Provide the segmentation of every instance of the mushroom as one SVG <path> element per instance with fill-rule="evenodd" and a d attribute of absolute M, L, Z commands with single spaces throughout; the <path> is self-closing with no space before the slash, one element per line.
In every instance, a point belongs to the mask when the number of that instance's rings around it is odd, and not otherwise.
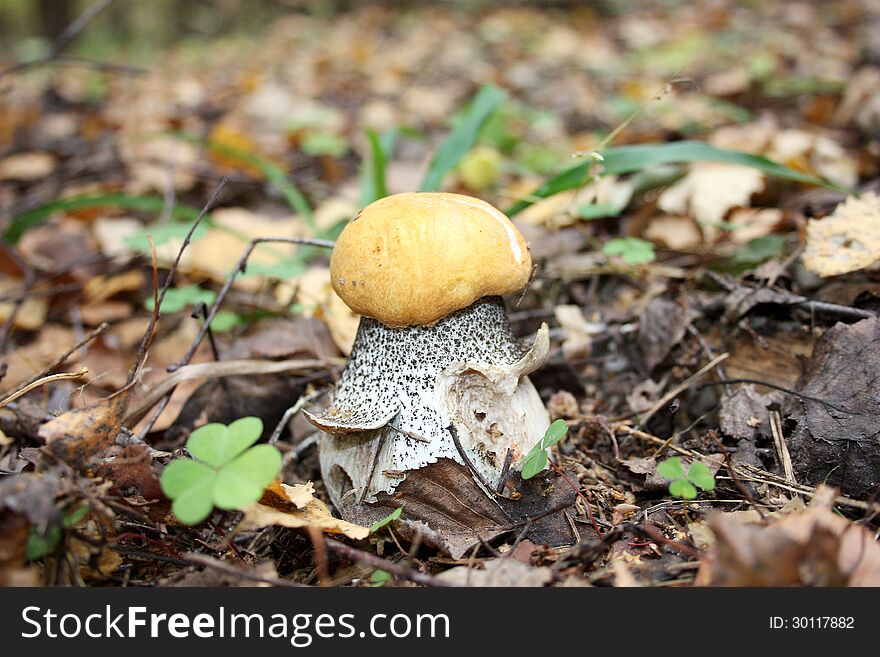
<path fill-rule="evenodd" d="M 483 487 L 496 487 L 506 473 L 540 439 L 549 424 L 549 415 L 527 375 L 541 365 L 549 348 L 548 326 L 542 325 L 531 348 L 524 351 L 513 337 L 501 296 L 524 289 L 532 273 L 532 261 L 523 236 L 503 213 L 480 199 L 449 193 L 404 193 L 382 198 L 362 210 L 348 223 L 336 243 L 330 265 L 333 288 L 351 309 L 362 316 L 354 346 L 327 409 L 305 415 L 322 433 L 319 447 L 322 476 L 332 500 L 344 515 L 350 506 L 374 503 L 382 493 L 390 494 L 411 472 L 445 458 L 470 468 Z"/>

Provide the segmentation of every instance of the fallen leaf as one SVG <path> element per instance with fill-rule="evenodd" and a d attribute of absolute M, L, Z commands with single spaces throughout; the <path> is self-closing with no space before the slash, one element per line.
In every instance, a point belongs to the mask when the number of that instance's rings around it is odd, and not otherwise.
<path fill-rule="evenodd" d="M 742 522 L 726 513 L 713 513 L 707 522 L 717 540 L 715 548 L 701 563 L 695 583 L 705 586 L 880 586 L 880 546 L 869 531 L 832 512 L 836 491 L 832 488 L 821 485 L 806 510 L 778 515 L 779 520 L 766 526 Z"/>
<path fill-rule="evenodd" d="M 73 409 L 47 422 L 40 427 L 39 434 L 46 442 L 45 449 L 70 465 L 82 470 L 89 466 L 93 458 L 114 444 L 130 401 L 135 382 L 134 381 L 126 387 L 98 402 L 82 408 Z"/>
<path fill-rule="evenodd" d="M 495 558 L 483 561 L 482 568 L 475 568 L 465 565 L 452 568 L 436 576 L 440 580 L 456 586 L 485 587 L 540 587 L 545 586 L 553 580 L 553 572 L 550 568 L 543 566 L 533 567 L 512 559 Z"/>
<path fill-rule="evenodd" d="M 0 180 L 33 181 L 37 181 L 48 176 L 55 170 L 55 157 L 49 153 L 39 152 L 30 152 L 13 155 L 0 160 Z"/>
<path fill-rule="evenodd" d="M 846 494 L 860 498 L 872 494 L 880 483 L 880 414 L 880 348 L 880 318 L 864 319 L 852 325 L 838 323 L 818 340 L 804 373 L 795 385 L 797 391 L 835 404 L 853 412 L 845 412 L 805 398 L 795 398 L 790 402 L 788 415 L 796 424 L 788 442 L 798 480 L 811 484 L 826 483 L 840 487 Z"/>
<path fill-rule="evenodd" d="M 721 223 L 730 209 L 737 207 L 748 207 L 752 195 L 764 189 L 764 174 L 758 170 L 746 167 L 714 163 L 692 164 L 689 173 L 682 179 L 663 192 L 658 199 L 658 207 L 665 212 L 675 215 L 691 214 L 699 223 L 714 227 Z"/>
<path fill-rule="evenodd" d="M 346 535 L 350 539 L 358 540 L 366 538 L 369 534 L 369 528 L 358 525 L 333 517 L 328 508 L 321 500 L 313 499 L 302 508 L 297 508 L 292 502 L 287 510 L 279 510 L 258 502 L 247 507 L 243 511 L 244 516 L 238 527 L 243 531 L 259 529 L 270 526 L 279 526 L 297 529 L 304 528 L 316 528 L 325 533 Z"/>
<path fill-rule="evenodd" d="M 835 209 L 830 216 L 817 220 L 810 220 L 807 226 L 807 238 L 803 259 L 804 267 L 822 277 L 834 276 L 870 267 L 880 260 L 880 198 L 874 192 L 867 192 L 859 198 L 849 197 Z"/>

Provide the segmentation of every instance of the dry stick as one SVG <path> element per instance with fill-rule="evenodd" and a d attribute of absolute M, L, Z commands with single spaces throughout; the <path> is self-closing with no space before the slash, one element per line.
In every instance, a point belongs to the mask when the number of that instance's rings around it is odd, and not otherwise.
<path fill-rule="evenodd" d="M 790 454 L 782 433 L 781 414 L 776 410 L 772 410 L 769 415 L 771 432 L 773 437 L 777 453 L 783 468 L 786 480 L 793 484 L 797 484 L 793 469 L 793 466 Z"/>
<path fill-rule="evenodd" d="M 286 243 L 315 246 L 325 248 L 334 248 L 334 241 L 303 238 L 258 238 L 251 241 L 246 248 L 235 269 L 226 280 L 208 314 L 204 324 L 186 353 L 180 360 L 168 367 L 166 371 L 173 372 L 188 363 L 205 337 L 207 330 L 229 292 L 238 275 L 245 272 L 247 261 L 255 247 L 262 243 Z"/>
<path fill-rule="evenodd" d="M 77 372 L 67 373 L 61 373 L 48 376 L 36 380 L 19 389 L 0 401 L 0 408 L 14 401 L 34 389 L 43 385 L 57 381 L 64 380 L 77 379 L 82 377 L 89 372 L 88 367 L 84 367 Z"/>
<path fill-rule="evenodd" d="M 589 519 L 597 536 L 601 538 L 602 534 L 599 528 L 588 499 L 583 495 L 578 486 L 576 486 L 564 472 L 561 467 L 548 459 L 551 469 L 565 481 L 585 504 Z"/>
<path fill-rule="evenodd" d="M 16 392 L 28 386 L 38 380 L 48 375 L 52 370 L 61 365 L 73 354 L 87 344 L 105 332 L 109 327 L 108 323 L 104 322 L 81 340 L 74 345 L 51 365 L 27 381 L 21 383 L 16 386 Z"/>
<path fill-rule="evenodd" d="M 150 324 L 139 346 L 136 359 L 136 363 L 142 363 L 145 359 L 148 350 L 153 338 L 160 314 L 161 305 L 172 283 L 185 249 L 189 246 L 193 235 L 210 208 L 214 205 L 219 195 L 227 183 L 227 178 L 222 178 L 209 200 L 203 207 L 192 225 L 179 249 L 176 257 L 170 269 L 160 292 L 156 294 L 154 285 L 154 310 Z M 140 368 L 133 368 L 127 383 L 131 383 Z M 154 267 L 154 283 L 157 273 Z M 202 327 L 204 328 L 209 325 L 209 323 Z"/>
<path fill-rule="evenodd" d="M 732 466 L 738 476 L 746 480 L 762 483 L 769 483 L 777 487 L 811 498 L 816 494 L 816 488 L 802 484 L 792 484 L 779 476 L 756 467 L 745 464 Z M 661 445 L 667 443 L 663 439 L 643 431 L 637 430 L 621 422 L 610 425 L 615 429 L 645 441 Z M 880 504 L 866 502 L 843 496 L 837 496 L 834 503 L 866 511 L 872 511 L 880 512 Z M 703 461 L 708 460 L 706 456 L 697 452 L 674 445 L 669 445 L 669 448 L 684 456 Z"/>
<path fill-rule="evenodd" d="M 812 401 L 846 414 L 855 415 L 860 415 L 864 413 L 851 410 L 833 403 L 824 399 L 798 391 L 773 383 L 756 379 L 746 378 L 737 378 L 720 381 L 705 382 L 697 384 L 691 387 L 698 388 L 720 385 L 724 386 L 728 385 L 749 384 L 764 386 L 805 400 Z"/>
<path fill-rule="evenodd" d="M 429 575 L 416 571 L 409 567 L 385 560 L 379 557 L 328 538 L 324 541 L 328 550 L 354 563 L 358 563 L 390 573 L 396 577 L 426 586 L 437 587 L 452 587 L 453 585 Z"/>
<path fill-rule="evenodd" d="M 18 63 L 0 72 L 0 77 L 50 63 L 72 42 L 93 19 L 111 4 L 114 0 L 97 0 L 71 22 L 57 38 L 48 53 L 44 56 L 32 61 Z"/>
<path fill-rule="evenodd" d="M 494 488 L 490 485 L 476 468 L 463 449 L 456 430 L 455 425 L 451 424 L 445 428 L 449 431 L 455 446 L 459 454 L 472 474 L 478 481 L 483 488 L 494 497 L 509 500 L 514 500 L 515 498 L 508 497 L 500 493 L 496 493 Z"/>
<path fill-rule="evenodd" d="M 196 553 L 184 554 L 183 558 L 186 562 L 202 566 L 239 578 L 269 584 L 273 586 L 296 588 L 302 588 L 303 585 L 290 581 L 274 577 L 263 576 L 248 572 L 206 555 Z"/>
<path fill-rule="evenodd" d="M 177 385 L 184 381 L 199 379 L 210 379 L 241 375 L 264 374 L 300 373 L 326 367 L 326 360 L 293 359 L 281 361 L 235 360 L 190 364 L 167 376 L 148 392 L 144 399 L 126 415 L 125 424 L 130 425 L 140 420 L 156 404 L 164 397 L 172 392 Z"/>
<path fill-rule="evenodd" d="M 756 510 L 762 519 L 767 518 L 764 511 L 754 498 L 748 489 L 739 478 L 736 473 L 736 469 L 732 462 L 729 451 L 713 429 L 706 434 L 713 440 L 714 440 L 720 449 L 725 461 L 726 468 L 734 484 L 740 492 Z"/>
<path fill-rule="evenodd" d="M 644 426 L 653 415 L 658 411 L 667 403 L 679 394 L 690 387 L 692 384 L 706 373 L 728 357 L 729 353 L 723 353 L 713 359 L 694 374 L 673 388 L 665 395 L 653 405 L 645 415 L 639 418 L 639 423 Z"/>

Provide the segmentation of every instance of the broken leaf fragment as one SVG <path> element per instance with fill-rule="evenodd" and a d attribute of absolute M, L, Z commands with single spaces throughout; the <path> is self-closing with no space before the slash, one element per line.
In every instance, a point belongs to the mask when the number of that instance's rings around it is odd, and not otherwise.
<path fill-rule="evenodd" d="M 859 198 L 849 197 L 835 209 L 831 215 L 817 220 L 811 220 L 807 225 L 807 238 L 803 259 L 804 267 L 822 277 L 834 276 L 870 267 L 880 260 L 880 197 L 870 191 Z"/>

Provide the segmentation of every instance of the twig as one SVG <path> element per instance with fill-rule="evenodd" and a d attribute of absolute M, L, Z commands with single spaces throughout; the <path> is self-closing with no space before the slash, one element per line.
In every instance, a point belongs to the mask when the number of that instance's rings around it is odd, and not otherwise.
<path fill-rule="evenodd" d="M 161 381 L 153 388 L 147 394 L 134 409 L 130 410 L 126 416 L 124 425 L 130 426 L 145 416 L 150 409 L 164 397 L 169 394 L 183 381 L 199 379 L 211 379 L 232 376 L 256 374 L 300 373 L 326 367 L 326 361 L 295 359 L 282 361 L 236 360 L 190 364 L 178 370 Z"/>
<path fill-rule="evenodd" d="M 552 470 L 566 482 L 580 499 L 584 502 L 589 519 L 598 537 L 602 538 L 602 533 L 593 514 L 589 501 L 580 490 L 564 472 L 560 466 L 548 459 L 549 464 Z"/>
<path fill-rule="evenodd" d="M 239 578 L 269 584 L 273 586 L 296 588 L 302 588 L 303 585 L 287 580 L 285 580 L 275 577 L 261 576 L 233 566 L 219 560 L 206 555 L 194 553 L 182 555 L 184 561 L 194 564 L 199 565 Z"/>
<path fill-rule="evenodd" d="M 454 585 L 426 574 L 414 570 L 410 567 L 388 561 L 379 557 L 328 538 L 325 543 L 328 550 L 354 563 L 358 563 L 387 572 L 398 578 L 426 586 L 437 587 L 450 587 Z"/>
<path fill-rule="evenodd" d="M 699 370 L 684 381 L 674 387 L 651 407 L 644 416 L 639 418 L 639 423 L 644 426 L 653 415 L 658 411 L 667 403 L 685 390 L 692 386 L 696 381 L 713 368 L 728 357 L 729 353 L 723 353 L 713 359 Z"/>
<path fill-rule="evenodd" d="M 21 383 L 16 386 L 17 390 L 27 387 L 32 383 L 48 375 L 52 370 L 66 362 L 68 358 L 84 346 L 102 334 L 109 328 L 109 324 L 104 322 L 73 346 L 61 356 L 51 365 L 27 381 Z"/>
<path fill-rule="evenodd" d="M 707 434 L 718 446 L 724 458 L 727 470 L 734 484 L 740 492 L 756 510 L 762 519 L 766 517 L 765 513 L 746 486 L 739 478 L 736 473 L 736 469 L 733 464 L 728 450 L 714 430 L 710 430 Z"/>
<path fill-rule="evenodd" d="M 67 373 L 61 373 L 48 376 L 37 380 L 14 392 L 0 401 L 0 408 L 12 402 L 34 389 L 46 384 L 61 380 L 67 380 L 80 378 L 89 372 L 88 368 L 84 367 L 77 372 Z"/>
<path fill-rule="evenodd" d="M 719 381 L 704 382 L 694 385 L 693 388 L 698 388 L 719 385 L 727 385 L 750 384 L 764 386 L 805 400 L 812 401 L 846 414 L 855 415 L 861 415 L 863 413 L 842 407 L 824 399 L 769 382 L 756 379 L 743 378 L 721 380 Z"/>
<path fill-rule="evenodd" d="M 57 58 L 62 51 L 71 43 L 93 19 L 111 4 L 114 0 L 97 0 L 68 25 L 61 34 L 57 37 L 50 50 L 46 55 L 37 59 L 16 64 L 0 72 L 0 77 L 50 63 Z"/>
<path fill-rule="evenodd" d="M 494 497 L 509 500 L 514 499 L 495 492 L 495 488 L 490 485 L 476 468 L 462 447 L 455 425 L 451 424 L 445 428 L 449 431 L 454 444 L 459 454 L 472 474 L 486 491 Z"/>
<path fill-rule="evenodd" d="M 769 414 L 769 422 L 776 450 L 786 478 L 790 484 L 797 484 L 794 473 L 791 457 L 782 432 L 781 417 L 779 411 L 775 410 L 771 410 Z"/>
<path fill-rule="evenodd" d="M 245 272 L 247 261 L 255 247 L 262 243 L 289 243 L 303 245 L 308 245 L 332 249 L 335 245 L 334 241 L 302 238 L 258 238 L 250 241 L 235 269 L 226 280 L 208 314 L 205 323 L 182 358 L 167 368 L 167 371 L 172 372 L 187 364 L 192 357 L 207 333 L 207 328 L 213 320 L 226 297 L 230 291 L 234 282 L 238 275 Z"/>
<path fill-rule="evenodd" d="M 148 328 L 138 348 L 136 363 L 141 363 L 145 360 L 147 352 L 152 341 L 160 314 L 161 305 L 172 283 L 185 249 L 189 246 L 194 233 L 208 211 L 213 205 L 227 182 L 227 178 L 222 178 L 209 200 L 203 207 L 192 225 L 179 249 L 176 257 L 170 269 L 160 292 L 156 295 L 154 285 L 154 311 Z M 128 383 L 130 383 L 137 374 L 139 367 L 132 369 Z M 206 331 L 210 321 L 203 325 L 202 330 Z M 214 320 L 212 315 L 209 320 Z"/>

